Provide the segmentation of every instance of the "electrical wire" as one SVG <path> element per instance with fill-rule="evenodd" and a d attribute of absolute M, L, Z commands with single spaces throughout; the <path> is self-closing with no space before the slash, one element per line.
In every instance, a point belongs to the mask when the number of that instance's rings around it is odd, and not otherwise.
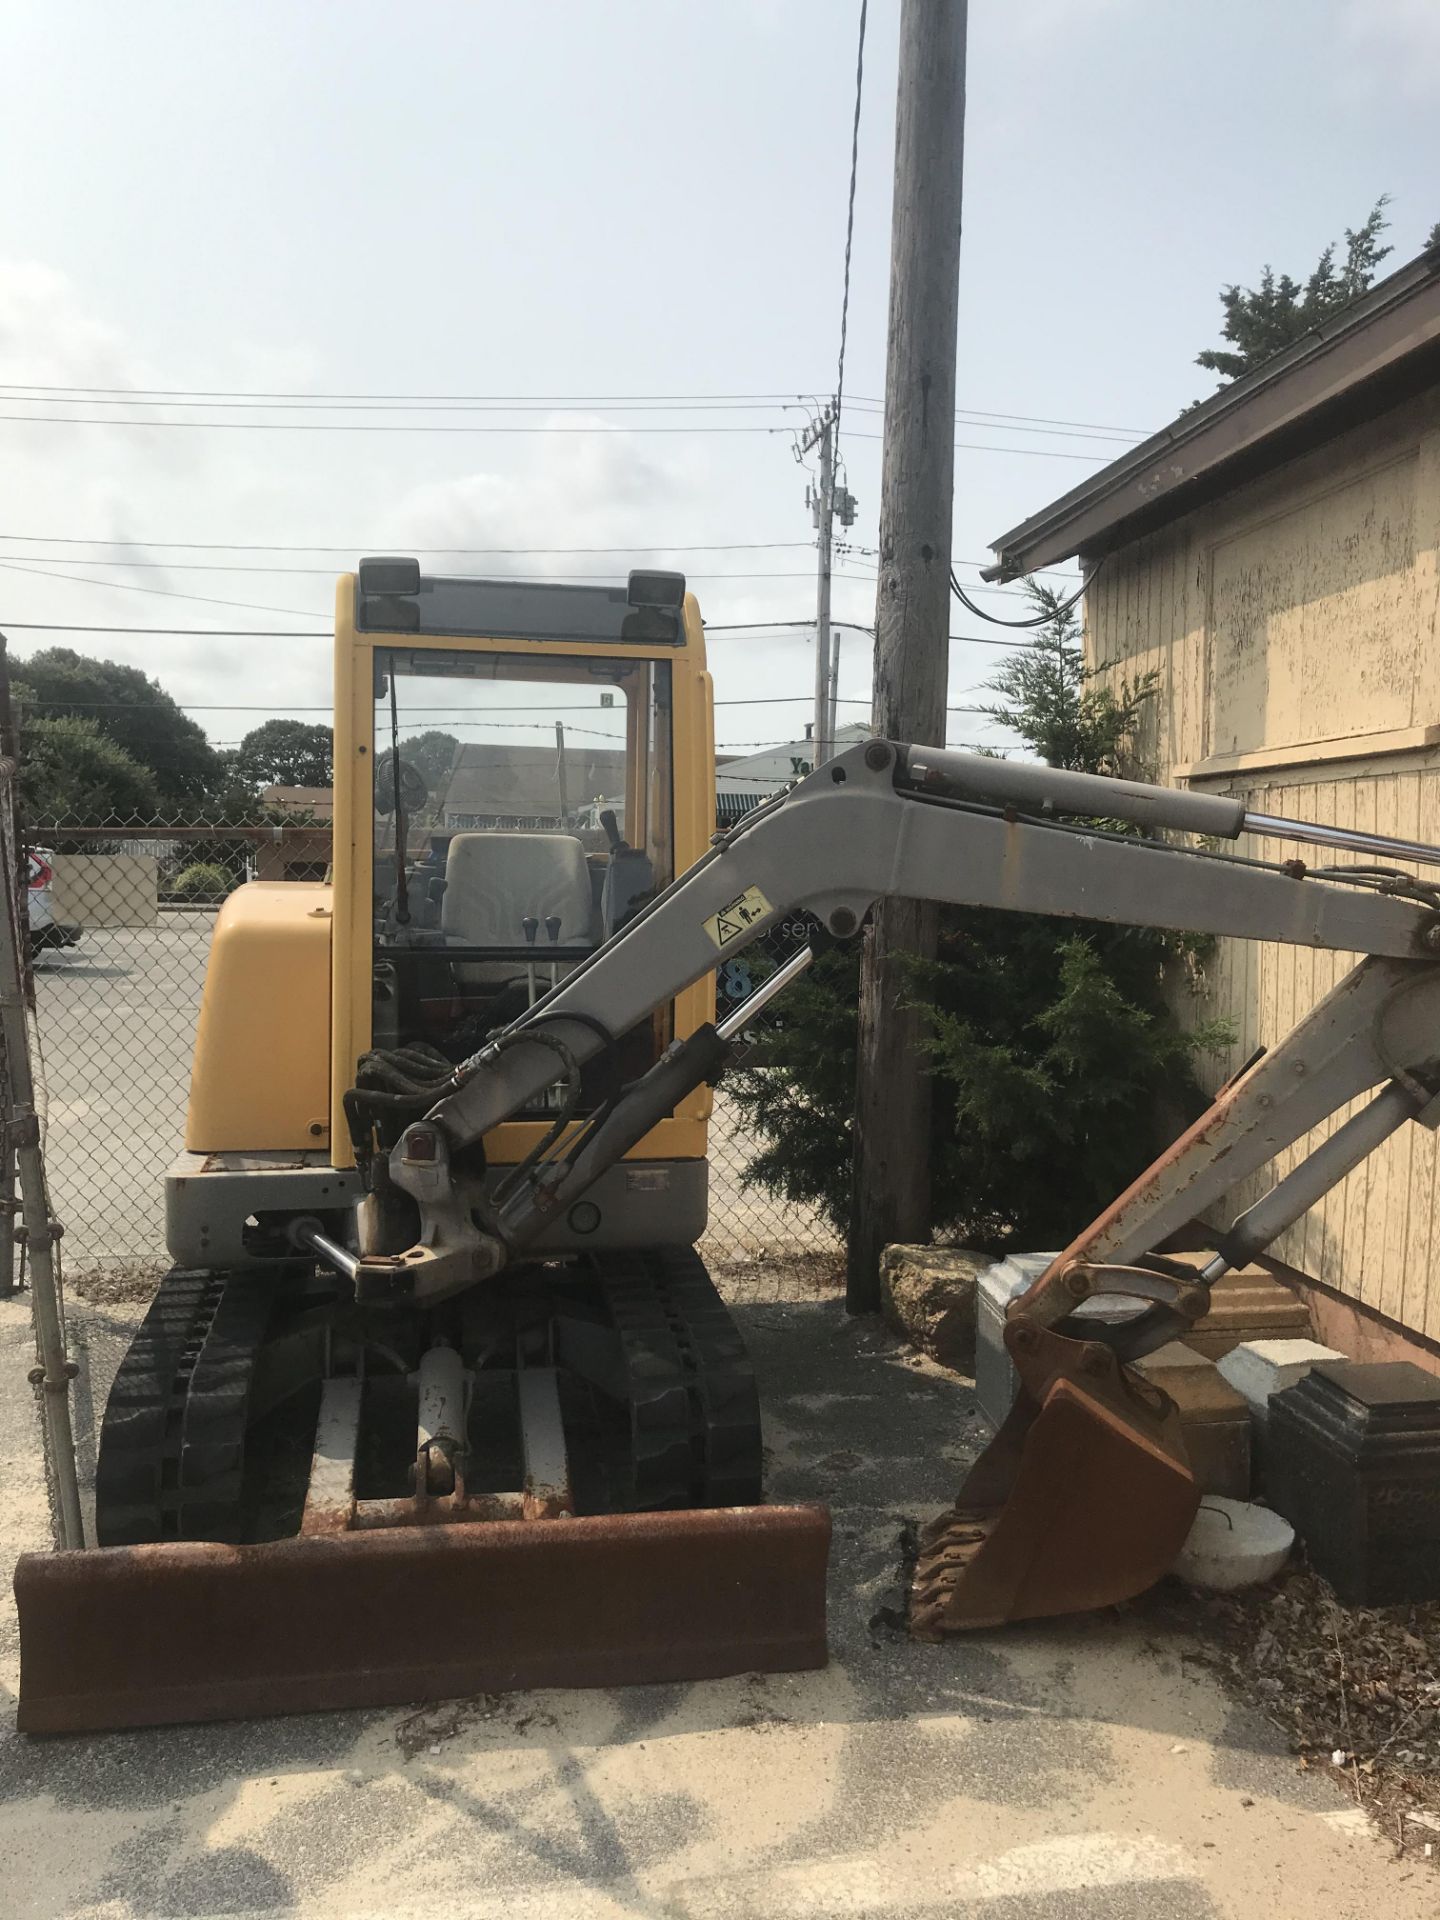
<path fill-rule="evenodd" d="M 729 434 L 776 435 L 792 431 L 788 425 L 627 425 L 620 427 L 602 423 L 575 425 L 548 423 L 544 425 L 451 425 L 436 423 L 367 423 L 320 421 L 159 420 L 109 419 L 102 417 L 2 413 L 0 421 L 16 423 L 80 425 L 143 431 L 182 430 L 348 433 L 533 435 L 658 434 L 668 435 Z"/>
<path fill-rule="evenodd" d="M 119 564 L 135 569 L 166 571 L 196 571 L 335 578 L 335 568 L 322 566 L 267 565 L 157 560 L 131 560 L 123 556 L 77 557 L 27 553 L 0 557 L 0 564 L 18 568 L 24 563 L 46 563 L 75 567 L 90 567 Z M 811 571 L 731 571 L 687 573 L 687 580 L 706 581 L 768 579 L 813 579 Z M 549 573 L 538 577 L 539 583 L 557 580 L 580 581 L 610 584 L 614 574 L 589 571 Z M 495 580 L 537 581 L 535 574 L 497 573 L 488 576 Z M 73 580 L 90 584 L 122 584 L 87 581 L 84 575 L 75 575 Z M 73 576 L 55 575 L 59 579 Z"/>
<path fill-rule="evenodd" d="M 343 545 L 205 541 L 186 541 L 8 533 L 0 532 L 0 542 L 73 545 L 78 544 L 162 550 L 313 554 L 330 553 L 342 556 L 404 552 L 410 556 L 518 557 L 528 555 L 617 555 L 812 549 L 813 541 L 767 541 L 683 544 L 655 540 L 625 546 L 465 547 L 416 546 L 404 540 L 354 541 Z M 843 560 L 847 551 L 874 558 L 876 549 L 849 542 L 837 543 L 837 556 Z M 1039 568 L 1034 572 L 1068 579 L 1074 576 L 1061 568 Z M 956 563 L 979 569 L 992 563 L 968 558 Z M 138 565 L 114 555 L 108 564 Z M 62 556 L 43 556 L 60 564 Z"/>
<path fill-rule="evenodd" d="M 85 387 L 55 383 L 0 383 L 0 393 L 40 403 L 65 404 L 63 396 L 74 395 L 84 400 L 112 397 L 117 403 L 158 404 L 161 399 L 191 403 L 229 401 L 259 409 L 274 403 L 298 403 L 300 410 L 338 401 L 362 409 L 385 404 L 414 410 L 435 405 L 451 410 L 477 406 L 503 411 L 604 407 L 619 410 L 679 410 L 693 407 L 742 408 L 766 404 L 814 407 L 819 392 L 793 391 L 746 394 L 650 395 L 595 395 L 373 394 L 255 390 Z M 1155 430 L 957 406 L 955 416 L 958 422 L 1011 422 L 1040 427 L 1066 428 L 1135 439 L 1150 438 Z M 883 411 L 884 400 L 877 396 L 852 396 L 852 406 Z"/>
<path fill-rule="evenodd" d="M 193 594 L 165 588 L 144 586 L 136 583 L 82 579 L 72 574 L 58 573 L 48 568 L 26 564 L 6 558 L 0 560 L 0 568 L 25 574 L 64 581 L 71 585 L 84 584 L 92 588 L 129 591 L 165 597 L 177 597 L 193 602 L 304 617 L 318 617 L 309 610 L 293 609 L 266 604 L 238 602 L 228 598 Z"/>
<path fill-rule="evenodd" d="M 19 543 L 80 544 L 178 550 L 355 555 L 403 552 L 408 556 L 451 555 L 515 557 L 529 555 L 626 555 L 640 553 L 690 553 L 809 549 L 814 543 L 802 540 L 681 544 L 655 540 L 623 546 L 418 547 L 406 541 L 353 542 L 345 545 L 179 541 L 6 533 L 0 532 L 0 540 Z M 115 558 L 113 564 L 139 564 Z"/>
<path fill-rule="evenodd" d="M 996 446 L 983 443 L 967 443 L 956 440 L 953 444 L 957 450 L 980 451 L 1026 457 L 1109 463 L 1112 456 L 1059 450 Z M 848 440 L 883 441 L 883 434 L 859 432 L 847 428 Z"/>
<path fill-rule="evenodd" d="M 1046 625 L 1070 612 L 1082 599 L 1089 585 L 1095 578 L 1104 562 L 1103 556 L 1088 576 L 1069 598 L 1050 608 L 1023 619 L 1013 620 L 991 614 L 975 603 L 960 583 L 952 565 L 950 576 L 952 591 L 972 614 L 992 624 L 1008 628 L 1033 629 Z"/>
<path fill-rule="evenodd" d="M 868 7 L 868 0 L 860 0 L 849 176 L 836 387 L 834 403 L 834 427 L 838 436 L 843 405 L 854 226 L 858 171 L 858 145 L 863 94 L 864 56 Z"/>

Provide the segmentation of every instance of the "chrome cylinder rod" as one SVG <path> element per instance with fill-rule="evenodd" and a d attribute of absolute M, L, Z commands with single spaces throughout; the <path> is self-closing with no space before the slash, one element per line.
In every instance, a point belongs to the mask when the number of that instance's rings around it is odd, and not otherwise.
<path fill-rule="evenodd" d="M 814 956 L 812 949 L 807 946 L 801 949 L 772 974 L 715 1029 L 721 1039 L 729 1039 L 739 1032 L 775 997 L 792 981 L 812 964 Z"/>
<path fill-rule="evenodd" d="M 1243 830 L 1248 833 L 1288 839 L 1350 853 L 1364 853 L 1440 867 L 1440 848 L 1422 843 L 1322 824 L 1297 821 L 1282 817 L 1248 812 L 1244 815 Z"/>
<path fill-rule="evenodd" d="M 1316 1149 L 1239 1216 L 1221 1239 L 1222 1250 L 1202 1269 L 1199 1277 L 1207 1286 L 1270 1246 L 1279 1234 L 1294 1223 L 1416 1113 L 1416 1101 L 1407 1090 L 1392 1080 Z"/>
<path fill-rule="evenodd" d="M 297 1247 L 307 1248 L 326 1264 L 351 1281 L 355 1280 L 360 1264 L 358 1256 L 343 1247 L 324 1234 L 317 1221 L 299 1220 L 290 1227 L 290 1238 Z"/>

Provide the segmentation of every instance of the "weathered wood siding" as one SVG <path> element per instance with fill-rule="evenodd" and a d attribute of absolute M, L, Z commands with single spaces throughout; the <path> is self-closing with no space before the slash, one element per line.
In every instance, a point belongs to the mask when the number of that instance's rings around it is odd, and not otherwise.
<path fill-rule="evenodd" d="M 1108 558 L 1087 591 L 1087 656 L 1116 683 L 1154 671 L 1160 678 L 1139 746 L 1150 767 L 1164 780 L 1243 796 L 1253 810 L 1440 842 L 1440 397 L 1396 411 Z M 1432 1281 L 1432 1248 L 1440 1266 L 1440 1196 L 1435 1135 L 1413 1126 L 1406 1128 L 1276 1244 L 1278 1257 L 1415 1329 L 1440 1339 L 1440 1277 Z M 1223 1012 L 1238 1028 L 1234 1047 L 1204 1070 L 1216 1086 L 1260 1045 L 1276 1043 L 1353 963 L 1350 957 L 1240 942 L 1221 942 L 1190 1010 L 1196 1018 Z M 1244 851 L 1278 859 L 1306 850 L 1277 843 L 1248 843 Z M 1236 1190 L 1230 1210 L 1254 1200 L 1269 1178 Z M 1303 1152 L 1303 1144 L 1276 1163 L 1282 1172 Z"/>

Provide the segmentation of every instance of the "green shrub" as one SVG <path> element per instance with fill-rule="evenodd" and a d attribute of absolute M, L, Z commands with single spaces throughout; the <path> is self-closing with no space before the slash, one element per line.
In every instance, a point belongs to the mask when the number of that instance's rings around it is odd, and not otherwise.
<path fill-rule="evenodd" d="M 1201 959 L 1207 943 L 1191 937 L 1081 920 L 965 908 L 943 910 L 937 957 L 908 965 L 908 996 L 925 1013 L 932 1080 L 932 1185 L 936 1226 L 981 1249 L 1063 1245 L 1151 1160 L 1159 1141 L 1204 1104 L 1192 1067 L 1197 1055 L 1230 1042 L 1226 1023 L 1182 1027 L 1172 1004 L 1179 977 Z M 761 1046 L 729 1084 L 759 1143 L 746 1177 L 793 1201 L 817 1205 L 843 1233 L 849 1222 L 860 959 L 856 943 L 829 951 L 783 998 L 784 1035 Z M 990 684 L 1001 700 L 993 709 L 1044 760 L 1085 771 L 1135 774 L 1133 737 L 1154 692 L 1153 678 L 1115 691 L 1090 682 L 1073 616 L 1048 591 L 1031 589 L 1047 619 L 1030 648 L 1009 662 Z"/>
<path fill-rule="evenodd" d="M 222 900 L 238 884 L 233 875 L 220 865 L 207 862 L 197 862 L 187 866 L 176 875 L 170 890 L 175 898 L 193 902 Z"/>

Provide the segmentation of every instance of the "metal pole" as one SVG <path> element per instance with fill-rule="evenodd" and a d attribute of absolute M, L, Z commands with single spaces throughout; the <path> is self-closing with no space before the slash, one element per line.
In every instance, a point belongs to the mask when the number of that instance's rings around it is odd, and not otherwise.
<path fill-rule="evenodd" d="M 814 764 L 817 768 L 834 755 L 830 702 L 832 535 L 834 511 L 834 440 L 832 412 L 828 408 L 820 424 L 820 480 L 817 504 L 819 565 L 817 599 L 813 740 L 814 744 Z"/>
<path fill-rule="evenodd" d="M 838 737 L 838 687 L 840 663 L 841 631 L 836 627 L 832 630 L 831 653 L 831 664 L 828 707 L 828 725 L 827 734 L 832 754 L 836 751 L 836 744 Z"/>
<path fill-rule="evenodd" d="M 557 775 L 561 820 L 562 827 L 568 825 L 568 796 L 564 723 L 557 721 L 555 727 L 557 750 Z"/>
<path fill-rule="evenodd" d="M 873 717 L 882 737 L 939 746 L 945 738 L 954 466 L 956 359 L 967 11 L 965 0 L 903 0 L 901 11 Z M 887 1242 L 923 1240 L 930 1232 L 930 1084 L 921 1049 L 923 1026 L 907 1003 L 904 955 L 934 956 L 938 931 L 937 909 L 914 901 L 877 902 L 865 937 L 860 988 L 851 1226 L 847 1265 L 847 1305 L 853 1313 L 878 1310 L 880 1253 Z"/>
<path fill-rule="evenodd" d="M 57 1543 L 61 1548 L 83 1548 L 84 1537 L 69 1400 L 70 1384 L 77 1370 L 67 1357 L 55 1254 L 58 1230 L 50 1215 L 29 1051 L 23 971 L 20 956 L 21 923 L 10 854 L 13 834 L 15 761 L 0 758 L 0 797 L 4 807 L 5 875 L 0 932 L 0 1021 L 9 1071 L 10 1100 L 8 1130 L 17 1158 L 37 1355 L 32 1381 L 39 1391 L 48 1465 L 54 1494 Z"/>

